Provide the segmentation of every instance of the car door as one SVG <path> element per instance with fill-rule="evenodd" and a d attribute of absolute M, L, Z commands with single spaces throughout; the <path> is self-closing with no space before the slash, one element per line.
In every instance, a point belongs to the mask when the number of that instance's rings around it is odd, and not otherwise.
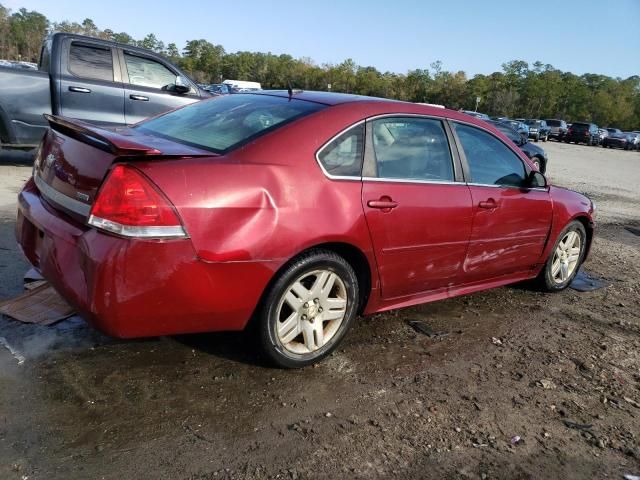
<path fill-rule="evenodd" d="M 168 64 L 164 63 L 157 59 L 135 51 L 121 50 L 121 55 L 125 85 L 124 97 L 125 103 L 125 119 L 127 124 L 134 124 L 144 119 L 174 108 L 195 102 L 200 99 L 198 92 L 195 86 L 189 83 L 190 91 L 182 94 L 169 90 L 176 82 L 176 77 L 180 74 Z"/>
<path fill-rule="evenodd" d="M 124 93 L 118 60 L 113 48 L 100 43 L 92 43 L 91 41 L 68 39 L 64 43 L 61 72 L 59 78 L 59 94 L 60 104 L 59 111 L 61 115 L 86 121 L 105 126 L 120 125 L 125 124 L 124 111 Z"/>
<path fill-rule="evenodd" d="M 445 288 L 455 284 L 464 260 L 472 225 L 472 205 L 470 191 L 463 181 L 457 157 L 450 148 L 448 127 L 441 119 L 412 116 L 387 116 L 367 121 L 367 130 L 362 184 L 362 203 L 373 244 L 381 283 L 382 297 L 387 299 Z"/>
<path fill-rule="evenodd" d="M 463 269 L 462 279 L 466 283 L 489 279 L 512 273 L 527 271 L 538 264 L 550 230 L 552 215 L 552 204 L 548 188 L 526 188 L 529 169 L 512 148 L 488 131 L 468 124 L 452 122 L 461 152 L 461 157 L 473 204 L 473 228 Z"/>

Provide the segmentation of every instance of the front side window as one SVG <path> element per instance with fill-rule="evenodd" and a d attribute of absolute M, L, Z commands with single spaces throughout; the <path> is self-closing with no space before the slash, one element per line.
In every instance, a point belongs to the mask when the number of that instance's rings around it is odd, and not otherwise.
<path fill-rule="evenodd" d="M 113 82 L 114 78 L 113 73 L 113 62 L 111 49 L 74 43 L 72 42 L 69 53 L 69 69 L 71 73 L 79 77 Z"/>
<path fill-rule="evenodd" d="M 135 85 L 160 89 L 176 83 L 176 74 L 160 63 L 148 58 L 132 55 L 125 52 L 124 55 L 129 77 L 129 83 Z"/>
<path fill-rule="evenodd" d="M 297 119 L 326 108 L 323 104 L 284 97 L 256 94 L 234 94 L 201 101 L 143 122 L 134 128 L 174 141 L 204 149 L 217 153 L 224 153 Z"/>
<path fill-rule="evenodd" d="M 334 176 L 360 176 L 361 172 L 364 138 L 364 123 L 351 128 L 333 140 L 322 149 L 318 155 L 319 160 L 327 173 Z"/>
<path fill-rule="evenodd" d="M 502 142 L 492 135 L 480 129 L 459 123 L 454 123 L 455 129 L 465 154 L 470 171 L 472 183 L 490 185 L 513 186 L 521 187 L 525 185 L 526 173 L 522 160 Z"/>
<path fill-rule="evenodd" d="M 381 178 L 431 181 L 454 181 L 454 176 L 452 158 L 446 134 L 441 121 L 432 119 L 408 117 L 409 118 L 392 117 L 374 120 L 371 125 L 372 139 L 377 169 L 377 176 Z"/>

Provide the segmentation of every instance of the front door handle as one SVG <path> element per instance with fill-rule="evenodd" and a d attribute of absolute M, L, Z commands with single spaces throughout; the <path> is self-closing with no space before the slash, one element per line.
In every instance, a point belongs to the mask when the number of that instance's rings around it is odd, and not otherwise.
<path fill-rule="evenodd" d="M 149 98 L 145 96 L 133 94 L 132 93 L 129 97 L 130 99 L 138 101 L 149 101 Z"/>
<path fill-rule="evenodd" d="M 388 212 L 397 207 L 398 203 L 394 201 L 388 196 L 383 196 L 376 200 L 370 200 L 366 203 L 370 208 L 379 209 L 384 212 Z"/>
<path fill-rule="evenodd" d="M 494 209 L 498 207 L 498 206 L 497 202 L 492 198 L 487 199 L 487 200 L 479 202 L 479 208 L 488 209 Z"/>
<path fill-rule="evenodd" d="M 84 87 L 70 86 L 69 85 L 68 90 L 72 92 L 83 93 L 91 93 L 91 90 L 87 88 Z"/>

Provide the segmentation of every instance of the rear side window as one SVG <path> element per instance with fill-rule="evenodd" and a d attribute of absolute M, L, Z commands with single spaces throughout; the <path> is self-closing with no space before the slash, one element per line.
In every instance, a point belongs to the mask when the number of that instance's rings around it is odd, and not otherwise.
<path fill-rule="evenodd" d="M 360 176 L 363 155 L 364 133 L 364 123 L 351 128 L 333 140 L 328 144 L 322 148 L 318 155 L 318 159 L 328 174 L 335 176 Z"/>
<path fill-rule="evenodd" d="M 135 127 L 147 132 L 170 140 L 208 150 L 217 153 L 224 153 L 295 120 L 326 108 L 324 104 L 282 97 L 258 94 L 235 94 L 198 102 L 144 122 Z"/>
<path fill-rule="evenodd" d="M 70 48 L 69 57 L 69 68 L 70 72 L 79 77 L 107 81 L 114 81 L 112 54 L 111 49 L 72 43 Z"/>
<path fill-rule="evenodd" d="M 170 70 L 159 62 L 150 59 L 129 54 L 125 52 L 124 55 L 129 77 L 129 83 L 141 86 L 161 89 L 176 82 L 176 75 Z"/>
<path fill-rule="evenodd" d="M 471 182 L 486 185 L 516 186 L 520 187 L 524 185 L 526 176 L 524 165 L 520 158 L 504 144 L 494 136 L 477 128 L 461 124 L 454 123 L 457 134 L 465 154 L 471 175 Z"/>
<path fill-rule="evenodd" d="M 372 137 L 377 169 L 378 178 L 400 179 L 429 181 L 454 181 L 453 164 L 447 137 L 441 122 L 437 120 L 411 117 L 405 118 L 392 117 L 374 120 L 371 126 Z"/>

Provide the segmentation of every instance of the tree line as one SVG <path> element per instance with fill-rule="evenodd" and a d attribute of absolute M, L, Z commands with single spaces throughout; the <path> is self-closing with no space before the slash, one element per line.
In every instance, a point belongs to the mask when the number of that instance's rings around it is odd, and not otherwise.
<path fill-rule="evenodd" d="M 532 64 L 519 60 L 513 60 L 502 64 L 502 70 L 488 75 L 480 74 L 470 77 L 463 71 L 446 71 L 440 61 L 433 63 L 427 68 L 417 68 L 406 73 L 382 72 L 371 66 L 359 66 L 350 58 L 338 64 L 316 64 L 309 58 L 295 58 L 290 55 L 242 51 L 229 53 L 221 46 L 204 39 L 189 40 L 181 50 L 175 43 L 165 44 L 152 33 L 138 41 L 125 32 L 116 32 L 110 29 L 101 30 L 88 18 L 81 23 L 65 21 L 53 23 L 40 13 L 22 8 L 13 12 L 0 4 L 0 58 L 14 60 L 37 61 L 42 40 L 50 32 L 59 31 L 83 34 L 147 48 L 165 56 L 192 76 L 197 82 L 218 83 L 227 78 L 260 82 L 265 89 L 299 88 L 307 90 L 325 90 L 383 97 L 409 101 L 441 104 L 454 109 L 475 109 L 476 98 L 480 97 L 478 110 L 490 115 L 532 118 L 562 118 L 568 121 L 591 121 L 601 126 L 614 126 L 627 130 L 640 128 L 640 75 L 623 79 L 597 74 L 574 75 L 538 61 Z"/>

